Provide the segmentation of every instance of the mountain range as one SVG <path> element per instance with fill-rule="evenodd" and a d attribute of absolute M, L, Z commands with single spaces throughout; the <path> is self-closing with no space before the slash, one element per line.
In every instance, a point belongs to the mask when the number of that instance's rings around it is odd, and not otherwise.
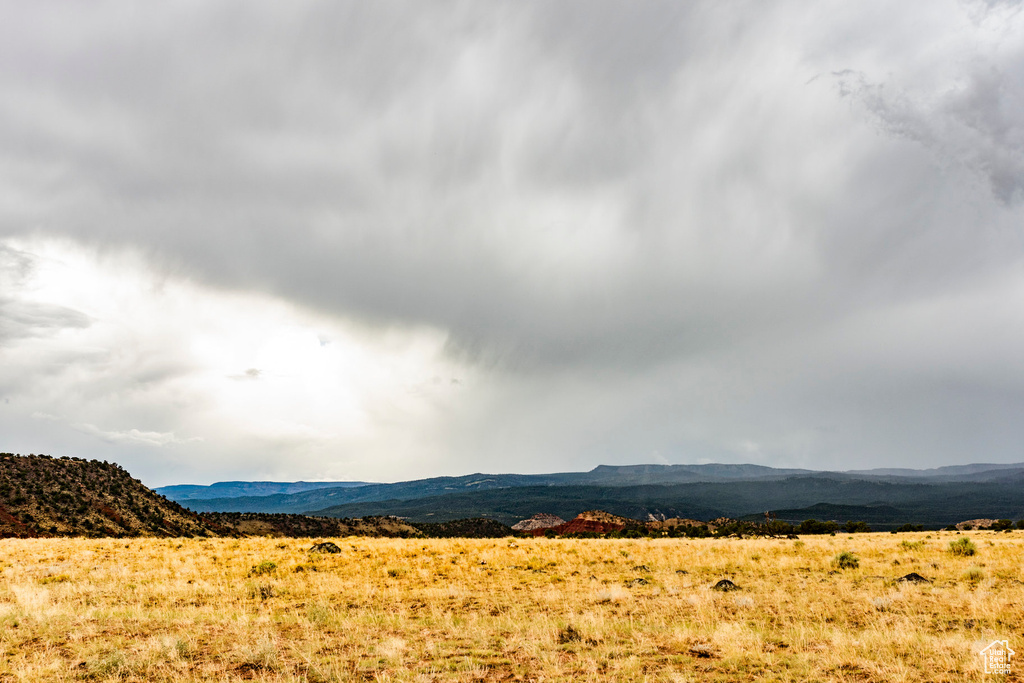
<path fill-rule="evenodd" d="M 250 496 L 256 497 L 278 494 L 293 494 L 323 488 L 343 488 L 363 486 L 370 482 L 339 481 L 319 482 L 229 481 L 206 485 L 193 485 L 187 484 L 159 487 L 154 491 L 170 499 L 179 502 L 187 500 L 219 498 L 234 498 Z"/>
<path fill-rule="evenodd" d="M 197 501 L 192 507 L 199 511 L 302 512 L 318 505 L 322 507 L 333 504 L 422 497 L 457 492 L 533 486 L 599 485 L 610 486 L 761 479 L 801 474 L 815 474 L 811 470 L 779 469 L 756 465 L 710 464 L 706 465 L 663 465 L 597 466 L 591 471 L 545 474 L 473 474 L 456 477 L 438 477 L 393 483 L 343 482 L 219 482 L 208 486 L 192 485 L 175 485 L 155 488 L 156 492 L 178 502 Z"/>
<path fill-rule="evenodd" d="M 744 464 L 598 466 L 591 471 L 545 474 L 475 474 L 458 477 L 440 477 L 385 484 L 353 482 L 295 482 L 306 490 L 247 496 L 243 481 L 205 487 L 163 487 L 156 491 L 198 512 L 251 512 L 312 514 L 340 518 L 393 515 L 419 522 L 440 522 L 469 517 L 483 517 L 510 524 L 541 511 L 569 519 L 582 509 L 601 509 L 632 518 L 684 517 L 707 520 L 722 516 L 748 517 L 770 511 L 780 518 L 796 522 L 828 512 L 859 520 L 871 520 L 879 528 L 904 524 L 948 525 L 971 517 L 1024 518 L 1024 464 L 980 464 L 920 470 L 886 469 L 833 472 L 776 468 Z M 259 482 L 285 488 L 289 483 Z M 225 490 L 243 494 L 226 497 Z M 190 498 L 174 498 L 185 491 Z"/>

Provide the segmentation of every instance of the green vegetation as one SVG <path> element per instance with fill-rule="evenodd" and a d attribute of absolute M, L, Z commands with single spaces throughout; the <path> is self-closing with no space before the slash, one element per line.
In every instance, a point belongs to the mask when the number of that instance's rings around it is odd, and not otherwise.
<path fill-rule="evenodd" d="M 254 566 L 250 569 L 249 574 L 251 576 L 257 576 L 271 574 L 277 570 L 277 565 L 274 561 L 265 560 Z"/>
<path fill-rule="evenodd" d="M 980 567 L 972 567 L 963 573 L 963 579 L 970 583 L 976 585 L 986 578 L 984 572 Z"/>
<path fill-rule="evenodd" d="M 70 581 L 70 577 L 66 574 L 59 574 L 55 575 L 50 575 L 39 578 L 38 584 L 45 585 L 57 583 L 62 583 Z"/>
<path fill-rule="evenodd" d="M 976 554 L 977 550 L 975 545 L 968 537 L 964 537 L 950 542 L 948 549 L 949 553 L 955 556 L 962 557 L 972 556 Z"/>
<path fill-rule="evenodd" d="M 859 567 L 859 558 L 853 553 L 849 551 L 842 551 L 833 558 L 832 563 L 833 566 L 839 569 L 855 569 Z"/>

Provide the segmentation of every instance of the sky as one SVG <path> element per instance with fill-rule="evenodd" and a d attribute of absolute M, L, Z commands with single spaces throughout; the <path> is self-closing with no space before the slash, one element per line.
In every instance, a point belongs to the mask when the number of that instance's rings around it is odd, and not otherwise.
<path fill-rule="evenodd" d="M 1020 2 L 955 0 L 832 2 L 538 2 L 316 2 L 28 3 L 0 0 L 0 450 L 112 460 L 151 486 L 235 479 L 392 481 L 477 472 L 579 471 L 601 464 L 739 462 L 830 470 L 1024 461 L 1024 9 Z"/>

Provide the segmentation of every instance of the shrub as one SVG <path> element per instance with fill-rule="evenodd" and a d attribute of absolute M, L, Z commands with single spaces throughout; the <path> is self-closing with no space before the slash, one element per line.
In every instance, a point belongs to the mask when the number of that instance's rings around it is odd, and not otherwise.
<path fill-rule="evenodd" d="M 252 585 L 248 587 L 248 595 L 250 599 L 257 599 L 264 601 L 277 596 L 277 591 L 269 584 L 262 584 L 258 585 Z"/>
<path fill-rule="evenodd" d="M 273 640 L 268 636 L 248 646 L 242 653 L 241 667 L 249 671 L 275 671 L 279 666 L 279 655 L 277 647 Z"/>
<path fill-rule="evenodd" d="M 981 582 L 984 578 L 984 573 L 982 569 L 978 567 L 972 567 L 963 573 L 963 578 L 967 581 L 975 585 Z"/>
<path fill-rule="evenodd" d="M 89 663 L 86 665 L 88 673 L 91 678 L 117 679 L 125 677 L 128 672 L 127 658 L 121 650 L 115 649 L 100 659 Z"/>
<path fill-rule="evenodd" d="M 843 551 L 834 557 L 832 561 L 832 565 L 840 569 L 855 569 L 859 567 L 859 558 L 853 553 L 849 551 Z"/>
<path fill-rule="evenodd" d="M 268 561 L 264 561 L 259 564 L 252 567 L 249 573 L 250 576 L 264 575 L 273 573 L 277 568 L 276 562 Z"/>
<path fill-rule="evenodd" d="M 569 625 L 560 630 L 558 637 L 558 644 L 567 644 L 581 641 L 583 636 L 571 625 Z"/>
<path fill-rule="evenodd" d="M 964 537 L 950 542 L 948 550 L 952 555 L 961 557 L 972 556 L 976 554 L 976 547 L 968 537 Z"/>
<path fill-rule="evenodd" d="M 45 585 L 55 583 L 61 583 L 70 581 L 70 577 L 66 574 L 58 574 L 56 575 L 51 575 L 40 578 L 38 582 L 42 585 Z"/>

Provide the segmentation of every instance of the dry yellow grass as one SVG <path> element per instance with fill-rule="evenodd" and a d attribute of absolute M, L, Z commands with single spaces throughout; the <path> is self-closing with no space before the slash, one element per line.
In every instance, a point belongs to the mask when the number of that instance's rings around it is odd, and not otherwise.
<path fill-rule="evenodd" d="M 788 540 L 447 540 L 337 539 L 341 555 L 309 555 L 311 541 L 302 539 L 70 540 L 0 540 L 0 681 L 130 680 L 135 681 L 473 681 L 479 680 L 610 681 L 982 681 L 980 649 L 998 637 L 1024 653 L 1024 585 L 1020 573 L 1024 533 L 971 532 L 978 554 L 962 558 L 946 552 L 954 533 L 868 534 Z M 860 561 L 855 569 L 837 569 L 832 561 L 841 551 L 852 551 Z M 901 584 L 892 580 L 913 571 L 935 580 L 930 584 Z M 725 594 L 709 589 L 720 578 L 730 578 L 743 589 Z"/>

